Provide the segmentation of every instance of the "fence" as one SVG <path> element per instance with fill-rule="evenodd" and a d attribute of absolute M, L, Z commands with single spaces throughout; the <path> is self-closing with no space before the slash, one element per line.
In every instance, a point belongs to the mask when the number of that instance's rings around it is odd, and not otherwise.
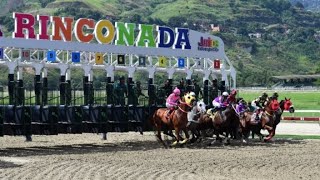
<path fill-rule="evenodd" d="M 320 124 L 320 110 L 296 110 L 295 113 L 292 113 L 292 116 L 282 116 L 282 120 L 297 121 L 319 121 Z M 313 117 L 307 116 L 296 116 L 297 113 L 315 113 L 319 115 Z M 287 112 L 289 111 L 284 111 Z"/>

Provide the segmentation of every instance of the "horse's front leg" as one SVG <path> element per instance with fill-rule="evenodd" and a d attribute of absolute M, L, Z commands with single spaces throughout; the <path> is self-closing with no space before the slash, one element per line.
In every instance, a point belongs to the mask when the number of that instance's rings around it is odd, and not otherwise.
<path fill-rule="evenodd" d="M 184 128 L 183 131 L 185 133 L 185 137 L 187 137 L 180 143 L 183 144 L 184 144 L 188 142 L 189 138 L 190 137 L 188 132 L 186 128 Z"/>
<path fill-rule="evenodd" d="M 172 145 L 173 146 L 177 145 L 182 138 L 181 137 L 179 133 L 180 133 L 180 129 L 175 127 L 176 141 L 173 142 Z"/>
<path fill-rule="evenodd" d="M 222 138 L 218 135 L 220 135 L 220 131 L 216 129 L 215 130 L 216 139 L 212 141 L 209 145 L 213 145 L 217 143 L 219 141 L 221 144 L 222 142 Z"/>
<path fill-rule="evenodd" d="M 232 135 L 231 131 L 232 132 L 229 128 L 226 132 L 225 143 L 225 144 L 229 145 L 230 143 L 230 138 L 232 138 L 231 133 Z M 229 138 L 229 136 L 230 136 L 230 137 Z"/>
<path fill-rule="evenodd" d="M 265 129 L 269 132 L 269 135 L 263 140 L 267 141 L 271 140 L 271 139 L 274 135 L 274 129 L 271 127 L 267 125 L 265 125 L 264 128 Z"/>

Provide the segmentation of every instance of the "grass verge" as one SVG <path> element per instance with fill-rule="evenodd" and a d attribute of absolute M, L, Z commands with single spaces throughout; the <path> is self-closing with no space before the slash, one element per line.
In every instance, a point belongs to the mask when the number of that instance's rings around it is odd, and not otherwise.
<path fill-rule="evenodd" d="M 309 139 L 320 139 L 320 135 L 275 135 L 276 138 L 280 138 L 291 139 L 296 139 L 300 140 Z"/>

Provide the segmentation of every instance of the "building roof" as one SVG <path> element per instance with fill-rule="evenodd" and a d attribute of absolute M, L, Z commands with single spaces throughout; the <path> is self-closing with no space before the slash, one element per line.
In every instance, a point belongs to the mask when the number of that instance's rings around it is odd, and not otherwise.
<path fill-rule="evenodd" d="M 277 76 L 272 76 L 273 78 L 283 80 L 289 80 L 294 79 L 292 80 L 299 79 L 316 79 L 320 78 L 320 74 L 315 74 L 313 75 L 293 75 Z"/>

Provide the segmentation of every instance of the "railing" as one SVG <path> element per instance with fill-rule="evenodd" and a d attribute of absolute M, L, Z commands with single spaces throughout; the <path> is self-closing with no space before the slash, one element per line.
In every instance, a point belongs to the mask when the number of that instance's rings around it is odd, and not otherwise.
<path fill-rule="evenodd" d="M 236 89 L 243 90 L 251 90 L 255 91 L 260 90 L 260 91 L 265 90 L 272 90 L 289 91 L 316 91 L 320 90 L 320 87 L 314 86 L 304 86 L 300 87 L 288 86 L 284 86 L 280 87 L 239 87 Z"/>
<path fill-rule="evenodd" d="M 291 116 L 282 116 L 282 120 L 297 121 L 319 121 L 320 124 L 320 110 L 295 110 L 295 112 L 291 114 L 293 115 Z M 315 113 L 318 115 L 316 116 L 312 116 L 314 117 L 308 116 L 296 116 L 296 113 Z M 285 111 L 283 112 L 287 112 L 289 111 Z"/>

